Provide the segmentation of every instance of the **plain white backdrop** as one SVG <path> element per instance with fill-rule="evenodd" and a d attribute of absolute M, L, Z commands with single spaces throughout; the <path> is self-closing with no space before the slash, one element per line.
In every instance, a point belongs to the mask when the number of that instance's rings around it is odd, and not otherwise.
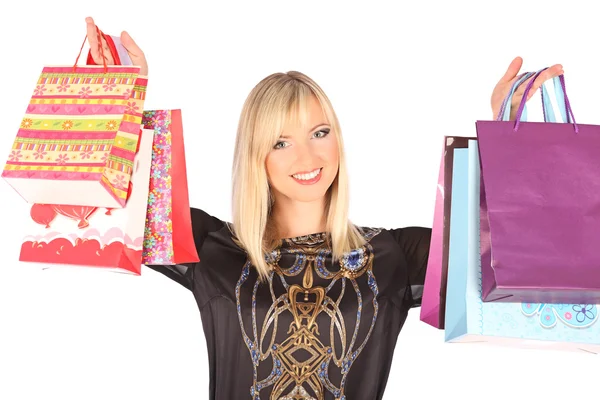
<path fill-rule="evenodd" d="M 562 62 L 576 120 L 581 123 L 600 124 L 598 27 L 597 14 L 578 2 L 541 1 L 447 2 L 314 1 L 190 2 L 186 0 L 88 2 L 59 0 L 16 2 L 0 6 L 0 42 L 1 116 L 0 155 L 7 156 L 42 66 L 73 63 L 85 34 L 85 16 L 92 15 L 101 29 L 112 35 L 127 29 L 145 52 L 151 69 L 146 109 L 182 108 L 191 204 L 227 221 L 230 216 L 230 176 L 235 134 L 242 103 L 253 86 L 270 73 L 300 70 L 315 79 L 330 97 L 341 123 L 349 162 L 352 195 L 351 218 L 360 225 L 390 227 L 431 225 L 443 135 L 475 136 L 475 120 L 491 118 L 490 94 L 514 56 L 523 56 L 527 71 Z M 208 399 L 208 360 L 198 308 L 190 291 L 145 267 L 140 277 L 95 270 L 51 268 L 18 262 L 20 243 L 25 233 L 18 223 L 28 217 L 29 206 L 4 181 L 0 185 L 0 247 L 0 399 L 114 399 Z M 419 321 L 419 309 L 412 310 L 398 342 L 384 399 L 436 398 L 455 393 L 463 399 L 598 397 L 594 383 L 600 363 L 598 356 L 545 350 L 515 350 L 479 344 L 445 344 L 443 333 Z M 535 96 L 529 105 L 531 121 L 541 117 L 539 97 Z"/>

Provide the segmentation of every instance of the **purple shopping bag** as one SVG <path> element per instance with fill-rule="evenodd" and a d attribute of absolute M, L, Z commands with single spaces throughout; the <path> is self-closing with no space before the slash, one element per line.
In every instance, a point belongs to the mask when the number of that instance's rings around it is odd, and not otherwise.
<path fill-rule="evenodd" d="M 448 255 L 451 197 L 454 148 L 468 148 L 468 141 L 475 138 L 452 136 L 445 136 L 443 149 L 438 178 L 432 233 L 424 289 L 421 303 L 420 320 L 436 328 L 444 329 L 446 288 L 448 265 Z"/>
<path fill-rule="evenodd" d="M 485 201 L 482 206 L 482 229 L 489 227 L 489 248 L 481 254 L 483 259 L 489 257 L 489 266 L 482 264 L 483 301 L 496 301 L 538 303 L 572 303 L 591 304 L 600 303 L 600 253 L 596 249 L 600 233 L 600 158 L 597 151 L 600 147 L 600 126 L 576 124 L 561 76 L 560 80 L 568 116 L 566 123 L 524 122 L 520 121 L 525 101 L 520 102 L 516 121 L 478 121 L 476 125 L 481 164 L 482 191 Z M 535 79 L 530 80 L 523 96 L 525 100 Z"/>

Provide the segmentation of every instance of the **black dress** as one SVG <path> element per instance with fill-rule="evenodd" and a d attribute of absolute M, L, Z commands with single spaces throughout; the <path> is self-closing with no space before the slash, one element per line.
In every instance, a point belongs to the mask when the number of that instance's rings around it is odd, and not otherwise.
<path fill-rule="evenodd" d="M 173 279 L 192 291 L 199 307 L 208 348 L 210 376 L 210 400 L 261 399 L 292 400 L 373 400 L 382 398 L 388 377 L 397 338 L 410 308 L 419 306 L 423 287 L 431 232 L 429 228 L 414 227 L 395 229 L 361 228 L 367 240 L 366 245 L 345 255 L 343 259 L 332 265 L 327 232 L 286 239 L 272 254 L 264 255 L 275 266 L 268 281 L 259 285 L 257 272 L 251 267 L 244 252 L 234 241 L 226 223 L 197 209 L 192 209 L 192 219 L 195 241 L 201 261 L 193 265 L 149 267 Z"/>

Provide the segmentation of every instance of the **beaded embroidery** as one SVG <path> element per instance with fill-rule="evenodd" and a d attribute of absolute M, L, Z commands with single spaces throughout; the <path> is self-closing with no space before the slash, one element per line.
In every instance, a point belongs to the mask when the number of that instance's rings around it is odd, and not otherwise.
<path fill-rule="evenodd" d="M 372 268 L 374 255 L 369 240 L 380 233 L 381 229 L 364 229 L 363 234 L 367 242 L 363 247 L 350 251 L 339 260 L 339 270 L 332 271 L 326 267 L 325 260 L 331 255 L 326 232 L 284 240 L 285 245 L 266 255 L 265 259 L 273 268 L 268 280 L 272 303 L 265 317 L 260 330 L 257 322 L 256 299 L 259 286 L 258 279 L 254 284 L 252 294 L 252 331 L 250 335 L 243 324 L 240 292 L 250 275 L 251 265 L 248 260 L 243 267 L 235 290 L 238 316 L 243 338 L 248 348 L 253 364 L 253 384 L 249 391 L 253 400 L 260 400 L 260 390 L 273 385 L 270 400 L 323 400 L 325 391 L 332 393 L 336 400 L 346 400 L 344 392 L 348 373 L 368 341 L 377 317 L 378 309 L 377 297 L 379 292 Z M 365 279 L 373 295 L 373 315 L 368 333 L 358 345 L 357 340 L 363 307 L 363 297 L 357 279 Z M 346 325 L 339 305 L 346 291 L 347 281 L 357 296 L 356 321 L 350 343 L 347 343 Z M 279 315 L 283 313 L 290 313 L 293 318 L 284 341 L 276 343 Z M 326 314 L 330 320 L 329 345 L 324 345 L 316 318 L 321 314 Z M 258 376 L 259 363 L 271 359 L 273 367 L 269 375 L 262 380 Z M 293 264 L 287 268 L 280 267 L 279 262 L 283 254 L 292 254 L 295 258 Z M 328 371 L 336 366 L 342 378 L 337 385 L 331 381 Z M 327 287 L 313 286 L 313 272 L 323 279 L 331 281 Z M 279 279 L 286 292 L 276 296 L 273 285 L 274 279 Z M 288 283 L 285 278 L 297 276 L 304 272 L 302 285 Z M 329 296 L 331 289 L 337 284 L 341 285 L 340 293 L 335 299 Z M 270 328 L 270 342 L 265 351 L 264 341 Z M 299 360 L 295 353 L 305 354 L 304 360 Z"/>

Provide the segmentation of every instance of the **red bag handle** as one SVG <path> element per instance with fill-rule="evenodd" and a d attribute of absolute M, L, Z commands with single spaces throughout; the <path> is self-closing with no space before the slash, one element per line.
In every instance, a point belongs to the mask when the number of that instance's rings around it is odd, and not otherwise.
<path fill-rule="evenodd" d="M 121 61 L 116 48 L 114 42 L 110 36 L 106 35 L 96 26 L 97 37 L 98 41 L 98 45 L 101 55 L 103 63 L 105 74 L 107 71 L 107 66 L 106 59 L 104 55 L 104 49 L 102 45 L 102 37 L 105 40 L 109 48 L 109 50 L 113 58 L 115 65 L 121 65 Z M 83 42 L 73 68 L 74 72 L 82 52 L 84 46 L 87 39 L 87 34 Z M 94 61 L 90 50 L 88 53 L 87 61 L 87 65 L 97 65 Z"/>

